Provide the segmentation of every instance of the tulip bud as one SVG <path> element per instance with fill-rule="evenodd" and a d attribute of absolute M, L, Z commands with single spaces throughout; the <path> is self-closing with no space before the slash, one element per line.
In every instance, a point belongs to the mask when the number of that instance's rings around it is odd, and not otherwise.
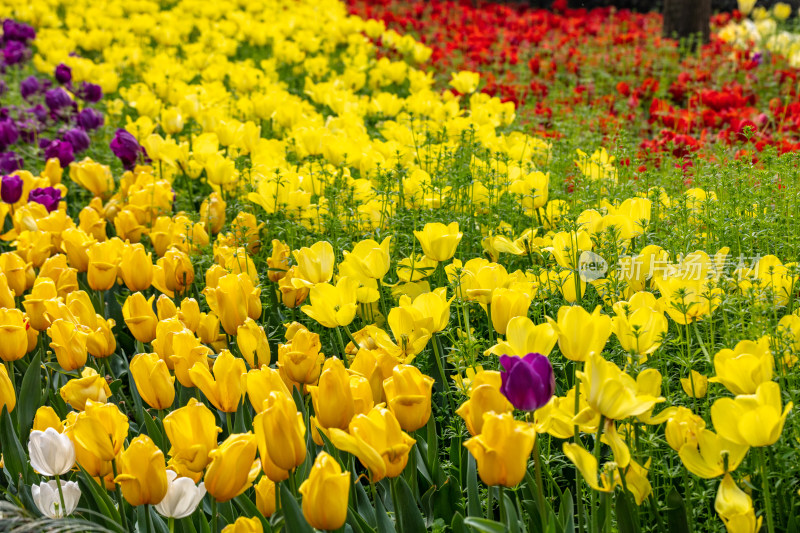
<path fill-rule="evenodd" d="M 418 368 L 410 365 L 399 365 L 394 368 L 392 376 L 387 378 L 383 383 L 388 407 L 398 420 L 402 429 L 410 432 L 424 427 L 431 415 L 431 396 L 434 379 L 421 373 Z"/>
<path fill-rule="evenodd" d="M 263 410 L 254 418 L 253 425 L 259 449 L 259 453 L 264 471 L 273 481 L 281 481 L 286 478 L 281 475 L 281 479 L 275 479 L 269 475 L 272 465 L 284 471 L 290 471 L 304 462 L 306 455 L 306 448 L 305 437 L 306 429 L 302 414 L 298 412 L 292 397 L 280 392 L 271 392 L 263 404 Z"/>
<path fill-rule="evenodd" d="M 37 409 L 32 426 L 33 430 L 44 432 L 48 428 L 52 428 L 59 432 L 63 432 L 64 428 L 64 424 L 58 416 L 53 408 L 49 406 L 42 406 Z"/>
<path fill-rule="evenodd" d="M 312 527 L 323 530 L 337 530 L 344 525 L 347 515 L 350 485 L 350 473 L 342 471 L 337 461 L 326 452 L 322 451 L 317 456 L 308 477 L 301 485 L 299 489 L 302 496 L 302 508 L 304 516 Z"/>
<path fill-rule="evenodd" d="M 457 247 L 463 236 L 459 229 L 458 223 L 454 222 L 446 226 L 444 224 L 436 222 L 426 224 L 422 231 L 414 231 L 414 234 L 419 241 L 423 251 L 426 257 L 432 260 L 442 262 L 452 258 L 455 253 Z"/>
<path fill-rule="evenodd" d="M 0 309 L 0 334 L 2 337 L 2 342 L 0 342 L 0 358 L 5 362 L 20 360 L 27 352 L 27 336 L 26 329 L 28 325 L 23 313 L 17 309 Z"/>
<path fill-rule="evenodd" d="M 193 480 L 187 477 L 179 477 L 175 471 L 171 470 L 166 471 L 168 489 L 165 496 L 155 507 L 156 511 L 164 517 L 176 519 L 181 519 L 190 516 L 195 510 L 206 494 L 204 483 L 196 485 Z"/>
<path fill-rule="evenodd" d="M 188 287 L 193 283 L 195 274 L 190 258 L 187 254 L 179 250 L 172 248 L 166 252 L 164 256 L 158 259 L 157 264 L 163 269 L 166 288 L 170 291 L 180 294 L 185 293 Z"/>
<path fill-rule="evenodd" d="M 119 269 L 121 278 L 131 292 L 147 290 L 152 285 L 153 271 L 153 263 L 151 254 L 146 252 L 143 245 L 137 243 L 126 245 L 122 251 Z"/>
<path fill-rule="evenodd" d="M 213 234 L 219 233 L 225 223 L 226 213 L 226 203 L 219 193 L 213 192 L 202 202 L 199 213 L 200 215 L 200 220 L 205 222 L 207 226 Z"/>
<path fill-rule="evenodd" d="M 71 515 L 77 507 L 81 496 L 81 492 L 78 483 L 72 482 L 52 480 L 31 486 L 31 492 L 32 498 L 36 506 L 43 515 L 52 519 L 65 517 Z M 57 483 L 60 483 L 63 495 L 65 508 L 61 509 L 61 501 Z"/>
<path fill-rule="evenodd" d="M 27 287 L 26 272 L 28 265 L 20 256 L 13 252 L 7 252 L 0 255 L 0 269 L 6 276 L 9 288 L 13 291 L 16 296 L 22 296 Z"/>
<path fill-rule="evenodd" d="M 117 278 L 118 268 L 124 246 L 123 242 L 116 237 L 107 241 L 96 243 L 87 249 L 88 265 L 88 284 L 92 289 L 101 291 L 110 289 L 115 283 Z"/>
<path fill-rule="evenodd" d="M 256 324 L 254 320 L 248 317 L 243 324 L 237 330 L 237 344 L 242 355 L 248 363 L 251 368 L 259 368 L 262 366 L 270 364 L 271 356 L 268 340 L 263 327 Z"/>
<path fill-rule="evenodd" d="M 164 294 L 161 294 L 156 301 L 156 307 L 158 319 L 160 322 L 177 316 L 177 308 L 172 298 L 169 297 Z"/>
<path fill-rule="evenodd" d="M 87 358 L 87 347 L 88 331 L 82 327 L 68 320 L 62 319 L 56 319 L 47 330 L 47 334 L 51 338 L 50 347 L 54 350 L 59 364 L 64 370 L 69 371 L 78 369 L 85 365 Z"/>
<path fill-rule="evenodd" d="M 184 324 L 184 326 L 193 332 L 196 332 L 200 324 L 201 316 L 199 305 L 197 301 L 193 298 L 184 298 L 181 303 L 177 313 L 180 321 Z"/>
<path fill-rule="evenodd" d="M 262 308 L 260 297 L 261 289 L 254 287 L 250 278 L 244 273 L 230 274 L 220 277 L 215 288 L 208 285 L 204 291 L 209 307 L 219 317 L 223 328 L 228 335 L 236 335 L 237 330 L 245 321 L 248 316 L 254 320 L 260 318 Z"/>
<path fill-rule="evenodd" d="M 271 480 L 266 476 L 263 476 L 259 482 L 255 485 L 256 499 L 256 505 L 259 511 L 264 517 L 269 518 L 276 510 L 276 499 L 275 495 L 276 487 L 276 483 Z"/>
<path fill-rule="evenodd" d="M 137 292 L 128 296 L 122 308 L 123 317 L 132 335 L 139 341 L 143 343 L 151 343 L 156 336 L 156 327 L 158 320 L 152 306 L 155 295 L 146 300 L 142 293 Z"/>
<path fill-rule="evenodd" d="M 292 381 L 305 384 L 312 384 L 318 381 L 322 365 L 325 360 L 324 354 L 320 353 L 321 345 L 319 335 L 303 328 L 296 332 L 289 343 L 279 345 L 278 362 L 279 369 L 283 370 Z"/>
<path fill-rule="evenodd" d="M 122 448 L 129 429 L 128 417 L 120 411 L 114 403 L 99 404 L 87 399 L 85 410 L 77 415 L 72 431 L 74 442 L 86 449 L 103 461 L 110 461 L 114 460 Z"/>
<path fill-rule="evenodd" d="M 135 506 L 160 503 L 166 495 L 168 487 L 164 455 L 148 435 L 139 435 L 131 441 L 127 449 L 123 451 L 117 461 L 119 473 L 113 481 L 121 486 L 122 494 L 125 499 L 130 505 Z"/>
<path fill-rule="evenodd" d="M 205 486 L 209 494 L 219 502 L 225 502 L 239 495 L 252 485 L 261 467 L 256 458 L 257 446 L 256 437 L 250 433 L 245 434 L 232 434 L 217 448 L 209 453 L 210 463 L 204 477 Z"/>
<path fill-rule="evenodd" d="M 313 401 L 316 423 L 325 429 L 332 428 L 346 429 L 355 413 L 350 383 L 350 376 L 340 359 L 333 357 L 326 360 L 320 377 L 318 386 L 308 386 Z"/>
<path fill-rule="evenodd" d="M 171 407 L 175 399 L 174 377 L 171 376 L 166 364 L 157 354 L 149 353 L 147 354 L 138 354 L 130 361 L 130 371 L 142 400 L 154 409 L 162 410 Z"/>
<path fill-rule="evenodd" d="M 28 447 L 31 465 L 35 471 L 44 476 L 53 476 L 66 474 L 74 465 L 76 460 L 75 449 L 69 437 L 52 428 L 41 431 L 35 430 L 31 432 Z"/>
<path fill-rule="evenodd" d="M 251 370 L 243 377 L 247 394 L 252 406 L 257 413 L 263 409 L 264 402 L 272 391 L 284 394 L 291 398 L 291 393 L 282 379 L 278 371 L 272 368 L 263 366 L 260 368 Z"/>
<path fill-rule="evenodd" d="M 502 382 L 500 390 L 505 397 L 518 409 L 531 412 L 536 410 L 548 403 L 555 391 L 555 380 L 552 365 L 547 357 L 540 354 L 532 353 L 522 357 L 504 355 L 499 358 L 504 370 L 501 374 Z"/>
<path fill-rule="evenodd" d="M 289 269 L 289 259 L 291 250 L 289 246 L 274 238 L 272 244 L 272 254 L 267 260 L 267 264 L 269 269 L 268 273 L 268 277 L 274 284 L 285 277 L 286 273 Z"/>
<path fill-rule="evenodd" d="M 234 523 L 226 526 L 222 529 L 221 533 L 263 533 L 263 526 L 258 518 L 238 517 Z"/>
<path fill-rule="evenodd" d="M 532 425 L 514 420 L 511 414 L 503 414 L 499 415 L 493 412 L 484 413 L 483 430 L 481 434 L 468 440 L 464 444 L 476 460 L 479 474 L 483 482 L 490 486 L 502 485 L 508 487 L 513 487 L 521 482 L 527 470 L 527 462 L 532 451 L 536 434 Z"/>

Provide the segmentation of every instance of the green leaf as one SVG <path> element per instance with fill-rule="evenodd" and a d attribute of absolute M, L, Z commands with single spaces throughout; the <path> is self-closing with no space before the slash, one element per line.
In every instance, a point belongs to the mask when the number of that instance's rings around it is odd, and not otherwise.
<path fill-rule="evenodd" d="M 505 508 L 505 520 L 508 525 L 510 533 L 520 533 L 519 521 L 515 505 L 514 503 L 508 494 L 504 494 Z"/>
<path fill-rule="evenodd" d="M 78 464 L 80 471 L 80 480 L 84 488 L 83 494 L 89 493 L 92 497 L 93 501 L 97 508 L 103 515 L 108 517 L 113 521 L 118 524 L 120 523 L 120 515 L 113 500 L 110 497 L 104 487 L 100 487 L 98 483 Z"/>
<path fill-rule="evenodd" d="M 452 520 L 450 525 L 453 533 L 470 533 L 466 526 L 464 516 L 460 513 L 455 513 Z"/>
<path fill-rule="evenodd" d="M 482 518 L 468 517 L 464 520 L 464 524 L 472 529 L 481 533 L 507 533 L 508 529 L 505 525 L 499 522 Z"/>
<path fill-rule="evenodd" d="M 355 482 L 356 500 L 354 506 L 358 512 L 357 514 L 367 522 L 370 528 L 375 528 L 377 524 L 375 515 L 375 511 L 363 485 L 359 482 Z"/>
<path fill-rule="evenodd" d="M 165 446 L 163 434 L 162 433 L 154 419 L 148 412 L 144 412 L 143 417 L 147 435 L 151 438 L 159 449 L 166 454 L 168 450 Z"/>
<path fill-rule="evenodd" d="M 31 483 L 27 456 L 14 429 L 10 414 L 4 405 L 0 417 L 0 440 L 4 461 L 4 467 L 9 473 L 15 487 L 19 484 L 20 479 L 27 483 Z"/>
<path fill-rule="evenodd" d="M 295 497 L 290 491 L 284 483 L 280 483 L 281 505 L 286 523 L 287 531 L 294 533 L 313 533 L 313 530 L 306 521 Z"/>
<path fill-rule="evenodd" d="M 396 533 L 394 525 L 388 515 L 382 500 L 379 496 L 376 500 L 376 509 L 377 529 L 378 533 Z"/>
<path fill-rule="evenodd" d="M 575 529 L 574 516 L 574 504 L 571 492 L 568 487 L 563 493 L 561 497 L 561 503 L 559 508 L 558 517 L 560 523 L 563 531 L 566 533 L 574 533 Z"/>
<path fill-rule="evenodd" d="M 233 499 L 233 502 L 242 510 L 243 514 L 249 517 L 254 517 L 259 519 L 265 532 L 271 532 L 271 527 L 268 521 L 261 513 L 252 499 L 243 494 L 242 494 Z"/>
<path fill-rule="evenodd" d="M 689 528 L 686 509 L 683 499 L 675 487 L 672 487 L 667 497 L 667 512 L 668 530 L 673 533 L 689 533 Z"/>
<path fill-rule="evenodd" d="M 20 435 L 29 435 L 35 415 L 35 414 L 41 403 L 42 384 L 41 371 L 41 358 L 38 349 L 24 375 L 19 392 L 19 400 L 16 406 L 19 426 Z"/>
<path fill-rule="evenodd" d="M 622 491 L 617 494 L 616 499 L 615 512 L 617 521 L 617 525 L 620 533 L 639 533 L 640 529 L 638 521 L 638 511 L 631 501 L 626 491 Z"/>
<path fill-rule="evenodd" d="M 397 529 L 403 532 L 411 532 L 426 531 L 426 527 L 424 519 L 415 500 L 409 486 L 403 477 L 400 476 L 392 480 L 392 488 L 395 492 L 395 499 L 397 506 L 396 512 L 397 520 Z"/>
<path fill-rule="evenodd" d="M 357 533 L 372 533 L 374 530 L 364 519 L 359 513 L 353 511 L 351 506 L 348 510 L 347 519 L 346 523 Z"/>
<path fill-rule="evenodd" d="M 243 401 L 239 402 L 238 408 L 235 414 L 234 425 L 234 429 L 233 427 L 235 433 L 247 433 L 247 428 L 245 418 L 245 401 L 243 397 Z"/>
<path fill-rule="evenodd" d="M 477 465 L 473 456 L 469 453 L 467 463 L 467 517 L 480 517 L 482 513 L 477 480 Z"/>

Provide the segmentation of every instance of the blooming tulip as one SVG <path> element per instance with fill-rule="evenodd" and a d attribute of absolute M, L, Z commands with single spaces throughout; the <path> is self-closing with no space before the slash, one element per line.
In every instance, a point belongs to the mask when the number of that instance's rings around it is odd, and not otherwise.
<path fill-rule="evenodd" d="M 112 394 L 105 376 L 99 374 L 93 368 L 85 367 L 81 374 L 81 378 L 74 378 L 69 380 L 59 391 L 62 399 L 74 409 L 80 411 L 84 411 L 87 400 L 99 403 L 105 403 L 108 398 Z"/>
<path fill-rule="evenodd" d="M 202 403 L 192 398 L 185 406 L 169 413 L 163 420 L 164 429 L 171 446 L 169 453 L 173 459 L 190 471 L 198 473 L 202 472 L 208 463 L 210 452 L 217 447 L 217 436 L 222 430 L 216 426 L 216 418 L 213 412 Z"/>
<path fill-rule="evenodd" d="M 244 323 L 246 318 L 249 317 L 255 320 L 259 318 L 261 313 L 260 289 L 254 287 L 250 277 L 243 273 L 223 275 L 217 282 L 216 287 L 207 286 L 203 291 L 206 296 L 209 307 L 219 318 L 223 328 L 228 335 L 235 335 L 239 327 Z"/>
<path fill-rule="evenodd" d="M 779 438 L 789 412 L 793 405 L 790 401 L 782 411 L 780 386 L 776 382 L 767 381 L 758 386 L 754 395 L 740 395 L 735 398 L 721 398 L 714 402 L 711 408 L 711 416 L 713 424 L 719 435 L 737 444 L 755 447 L 769 446 L 775 443 Z"/>
<path fill-rule="evenodd" d="M 343 526 L 347 516 L 349 493 L 351 481 L 349 472 L 342 472 L 338 462 L 323 450 L 317 456 L 308 477 L 301 485 L 299 489 L 302 496 L 302 507 L 303 515 L 311 526 L 317 529 L 333 531 Z"/>
<path fill-rule="evenodd" d="M 294 252 L 293 254 L 298 266 L 298 270 L 293 281 L 296 287 L 305 286 L 309 288 L 314 285 L 321 283 L 327 283 L 332 279 L 335 260 L 333 248 L 329 242 L 325 241 L 319 241 L 308 248 L 304 247 Z"/>
<path fill-rule="evenodd" d="M 243 360 L 235 357 L 226 349 L 216 357 L 213 367 L 213 376 L 206 365 L 196 363 L 188 370 L 192 381 L 203 393 L 210 402 L 218 409 L 227 413 L 233 413 L 237 411 L 243 393 L 242 378 L 247 371 Z"/>
<path fill-rule="evenodd" d="M 481 433 L 484 421 L 483 414 L 490 411 L 500 414 L 513 412 L 514 407 L 500 391 L 502 380 L 500 373 L 495 371 L 479 371 L 473 379 L 469 391 L 469 400 L 465 402 L 455 411 L 465 421 L 467 428 L 471 435 L 475 436 Z"/>
<path fill-rule="evenodd" d="M 36 506 L 43 515 L 50 518 L 60 518 L 71 515 L 76 509 L 80 499 L 81 493 L 78 483 L 72 481 L 53 480 L 30 486 L 32 498 Z M 63 493 L 64 509 L 61 505 L 61 500 L 57 483 L 61 484 L 61 493 Z"/>
<path fill-rule="evenodd" d="M 707 393 L 709 379 L 707 377 L 693 370 L 692 370 L 689 377 L 680 379 L 683 391 L 690 397 L 695 398 L 704 398 Z"/>
<path fill-rule="evenodd" d="M 325 355 L 320 352 L 321 346 L 319 335 L 309 331 L 301 325 L 297 330 L 293 331 L 288 343 L 279 345 L 278 356 L 278 367 L 285 372 L 291 380 L 299 383 L 312 384 L 318 381 L 322 365 L 325 360 Z"/>
<path fill-rule="evenodd" d="M 454 256 L 457 247 L 463 236 L 459 230 L 459 226 L 457 222 L 453 222 L 447 225 L 437 222 L 426 224 L 421 231 L 414 231 L 414 235 L 419 241 L 425 256 L 429 259 L 440 262 L 446 261 Z"/>
<path fill-rule="evenodd" d="M 596 307 L 593 313 L 589 313 L 580 306 L 562 306 L 558 312 L 557 320 L 546 318 L 557 334 L 559 347 L 563 355 L 572 361 L 584 361 L 592 355 L 601 353 L 612 331 L 612 321 L 609 316 L 600 314 L 600 306 Z"/>
<path fill-rule="evenodd" d="M 501 340 L 494 346 L 487 350 L 486 355 L 492 354 L 498 356 L 510 354 L 516 354 L 539 353 L 548 357 L 558 339 L 558 335 L 550 323 L 544 323 L 536 325 L 526 316 L 517 316 L 508 322 L 505 341 Z"/>
<path fill-rule="evenodd" d="M 281 471 L 287 473 L 303 463 L 306 457 L 305 428 L 302 413 L 299 413 L 293 399 L 284 393 L 272 391 L 263 403 L 263 410 L 253 419 L 253 426 L 258 445 L 262 467 L 269 478 L 276 482 L 286 479 L 283 475 L 276 475 Z"/>
<path fill-rule="evenodd" d="M 424 427 L 431 415 L 431 396 L 434 379 L 421 373 L 417 367 L 409 365 L 399 365 L 394 368 L 391 376 L 384 380 L 383 385 L 385 392 L 387 404 L 390 410 L 394 414 L 403 430 L 410 432 Z"/>
<path fill-rule="evenodd" d="M 521 482 L 527 470 L 527 464 L 528 458 L 531 454 L 536 436 L 534 428 L 529 424 L 514 420 L 511 414 L 497 414 L 493 412 L 486 412 L 484 416 L 482 432 L 464 443 L 477 462 L 478 472 L 483 482 L 490 486 L 501 485 L 512 488 Z"/>
<path fill-rule="evenodd" d="M 242 493 L 251 486 L 261 467 L 256 460 L 257 445 L 256 438 L 252 433 L 245 434 L 232 434 L 218 447 L 210 452 L 208 456 L 210 463 L 206 471 L 204 479 L 206 489 L 213 498 L 220 502 L 226 502 Z"/>
<path fill-rule="evenodd" d="M 237 330 L 237 344 L 242 355 L 248 363 L 251 368 L 258 368 L 270 364 L 271 356 L 270 349 L 267 337 L 263 327 L 258 325 L 254 320 L 248 317 L 243 324 Z"/>
<path fill-rule="evenodd" d="M 167 486 L 167 490 L 164 498 L 155 507 L 156 511 L 163 516 L 168 518 L 179 519 L 190 516 L 195 510 L 206 494 L 204 483 L 197 485 L 189 477 L 180 477 L 172 470 L 166 470 Z"/>
<path fill-rule="evenodd" d="M 335 287 L 325 282 L 313 286 L 310 291 L 310 297 L 311 305 L 302 306 L 301 310 L 307 315 L 325 327 L 332 328 L 349 325 L 355 317 L 357 309 L 356 290 L 359 282 L 355 279 L 348 277 L 341 277 Z"/>
<path fill-rule="evenodd" d="M 167 494 L 168 485 L 165 462 L 163 453 L 147 435 L 139 435 L 131 441 L 128 447 L 117 460 L 119 473 L 113 481 L 121 486 L 123 496 L 130 505 L 135 506 L 160 503 Z"/>
<path fill-rule="evenodd" d="M 739 342 L 733 350 L 729 349 L 720 350 L 714 357 L 714 364 L 716 376 L 707 380 L 713 383 L 721 383 L 731 392 L 736 395 L 751 394 L 755 393 L 759 385 L 772 380 L 773 374 L 774 358 L 769 348 L 768 338 L 765 337 L 756 342 L 745 340 Z"/>
<path fill-rule="evenodd" d="M 696 443 L 686 443 L 679 450 L 679 455 L 685 467 L 694 474 L 705 479 L 710 479 L 734 471 L 744 458 L 750 446 L 735 443 L 720 436 L 707 429 L 702 429 L 697 435 Z"/>
<path fill-rule="evenodd" d="M 353 263 L 356 267 L 361 275 L 370 278 L 380 280 L 387 274 L 391 264 L 390 249 L 392 237 L 388 236 L 379 244 L 373 240 L 369 239 L 361 241 L 356 244 L 351 252 L 345 252 L 345 260 Z"/>
<path fill-rule="evenodd" d="M 632 416 L 643 414 L 652 408 L 655 404 L 664 400 L 663 398 L 640 392 L 636 381 L 629 375 L 618 368 L 613 362 L 607 361 L 597 352 L 586 359 L 586 365 L 584 371 L 578 371 L 577 375 L 581 380 L 583 386 L 587 392 L 587 401 L 593 410 L 612 420 L 619 420 Z"/>
<path fill-rule="evenodd" d="M 166 364 L 157 354 L 152 353 L 144 354 L 139 353 L 131 361 L 129 367 L 137 389 L 143 401 L 153 408 L 160 410 L 168 408 L 173 404 L 175 396 L 174 382 L 175 378 L 171 376 Z"/>
<path fill-rule="evenodd" d="M 31 432 L 28 447 L 31 465 L 35 471 L 44 476 L 56 476 L 66 474 L 74 465 L 76 460 L 75 449 L 69 437 L 52 428 L 41 431 L 35 430 Z"/>
<path fill-rule="evenodd" d="M 763 516 L 756 518 L 751 498 L 737 486 L 730 474 L 726 474 L 720 484 L 715 501 L 715 509 L 729 532 L 756 532 L 761 530 Z"/>
<path fill-rule="evenodd" d="M 504 369 L 501 373 L 502 381 L 500 392 L 518 409 L 525 411 L 534 411 L 546 405 L 555 392 L 555 379 L 552 366 L 548 358 L 540 354 L 530 353 L 522 357 L 504 355 L 500 357 L 500 362 Z"/>

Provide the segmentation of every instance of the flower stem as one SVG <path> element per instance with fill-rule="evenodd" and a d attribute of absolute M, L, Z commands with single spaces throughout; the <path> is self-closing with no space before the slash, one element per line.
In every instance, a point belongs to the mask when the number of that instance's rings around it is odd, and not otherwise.
<path fill-rule="evenodd" d="M 498 485 L 498 494 L 500 517 L 500 522 L 507 526 L 508 526 L 506 518 L 506 514 L 504 496 L 504 485 Z"/>
<path fill-rule="evenodd" d="M 57 485 L 60 500 L 61 510 L 60 516 L 65 517 L 66 515 L 66 509 L 63 491 L 61 483 L 59 474 L 55 474 L 55 478 Z"/>
<path fill-rule="evenodd" d="M 451 411 L 456 411 L 452 401 L 449 384 L 444 369 L 440 349 L 438 337 L 434 334 L 431 340 L 433 345 L 434 353 L 439 374 L 442 381 L 442 389 L 450 404 Z"/>
<path fill-rule="evenodd" d="M 542 531 L 547 531 L 548 516 L 546 516 L 545 508 L 544 489 L 541 464 L 541 460 L 539 446 L 539 435 L 536 435 L 534 442 L 534 447 L 533 451 L 536 481 L 537 487 L 537 500 L 542 527 Z"/>
<path fill-rule="evenodd" d="M 765 501 L 765 505 L 767 521 L 767 529 L 769 533 L 773 533 L 776 531 L 774 527 L 772 504 L 769 488 L 769 483 L 767 473 L 765 452 L 763 447 L 759 447 L 759 456 L 763 496 Z"/>
<path fill-rule="evenodd" d="M 211 501 L 212 527 L 211 529 L 212 533 L 219 533 L 218 525 L 218 521 L 217 504 L 216 500 L 212 496 Z"/>
<path fill-rule="evenodd" d="M 233 434 L 233 430 L 232 413 L 228 412 L 226 412 L 226 422 L 228 433 L 229 435 Z"/>
<path fill-rule="evenodd" d="M 121 523 L 123 531 L 128 531 L 127 518 L 125 512 L 124 505 L 124 501 L 121 492 L 121 488 L 119 484 L 115 482 L 115 487 L 116 497 L 118 502 L 118 506 L 120 515 Z M 112 470 L 115 480 L 117 476 L 117 463 L 115 458 L 112 462 Z"/>
<path fill-rule="evenodd" d="M 580 471 L 576 468 L 575 486 L 576 492 L 578 527 L 578 533 L 583 533 L 583 507 L 582 486 L 581 482 L 582 478 Z M 573 366 L 573 380 L 575 388 L 575 394 L 574 405 L 575 417 L 578 413 L 580 408 L 580 381 L 575 372 L 577 372 L 578 363 L 576 361 Z M 573 428 L 574 432 L 574 443 L 580 446 L 579 431 L 579 427 L 576 423 Z"/>
<path fill-rule="evenodd" d="M 175 520 L 173 517 L 169 517 L 168 519 L 168 523 L 169 533 L 174 533 L 175 531 Z"/>
<path fill-rule="evenodd" d="M 596 435 L 596 439 L 594 445 L 594 457 L 597 462 L 599 471 L 600 465 L 601 439 L 605 423 L 605 416 L 601 414 Z M 596 512 L 595 506 L 596 496 L 595 491 L 591 491 L 592 519 L 592 523 L 596 526 L 598 531 L 602 531 L 602 524 L 599 523 L 599 513 L 595 521 L 594 513 Z"/>

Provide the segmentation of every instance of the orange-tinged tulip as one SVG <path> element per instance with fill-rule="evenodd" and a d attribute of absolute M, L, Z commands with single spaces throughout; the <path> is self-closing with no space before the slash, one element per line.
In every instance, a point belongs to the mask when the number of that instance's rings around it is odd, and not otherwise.
<path fill-rule="evenodd" d="M 235 357 L 226 349 L 216 357 L 213 367 L 213 376 L 208 367 L 200 363 L 195 363 L 189 370 L 189 375 L 192 381 L 203 393 L 210 402 L 218 409 L 224 412 L 232 413 L 236 412 L 244 391 L 242 385 L 242 377 L 247 371 L 243 360 Z"/>
<path fill-rule="evenodd" d="M 140 435 L 133 439 L 127 449 L 120 456 L 118 460 L 118 475 L 113 479 L 116 483 L 120 484 L 123 496 L 130 505 L 135 506 L 160 503 L 166 495 L 168 487 L 165 462 L 163 453 L 147 435 Z"/>
<path fill-rule="evenodd" d="M 220 502 L 226 502 L 239 495 L 250 487 L 261 469 L 260 463 L 256 460 L 257 444 L 256 437 L 250 433 L 245 434 L 232 434 L 221 444 L 207 455 L 210 461 L 204 477 L 205 488 L 213 498 Z"/>
<path fill-rule="evenodd" d="M 140 354 L 135 355 L 130 364 L 130 371 L 142 400 L 154 409 L 162 410 L 171 407 L 175 397 L 174 378 L 170 374 L 166 364 L 156 353 Z"/>
<path fill-rule="evenodd" d="M 331 531 L 339 529 L 343 526 L 347 516 L 349 493 L 351 481 L 349 472 L 342 472 L 338 462 L 326 452 L 322 451 L 316 458 L 308 477 L 301 485 L 299 489 L 302 496 L 302 508 L 304 516 L 311 526 L 318 529 Z"/>
<path fill-rule="evenodd" d="M 286 478 L 275 479 L 271 474 L 275 467 L 284 471 L 290 471 L 299 466 L 304 462 L 306 455 L 306 444 L 305 439 L 306 429 L 303 419 L 302 413 L 298 412 L 293 399 L 284 393 L 273 391 L 268 396 L 263 405 L 262 410 L 253 420 L 253 427 L 258 444 L 259 454 L 262 466 L 266 475 L 276 482 L 281 481 Z"/>
<path fill-rule="evenodd" d="M 514 420 L 513 416 L 509 413 L 499 414 L 487 411 L 484 415 L 484 421 L 481 433 L 465 442 L 464 446 L 470 451 L 477 463 L 478 472 L 483 482 L 490 486 L 500 485 L 512 488 L 521 482 L 527 470 L 527 462 L 534 445 L 536 434 L 532 425 Z"/>

